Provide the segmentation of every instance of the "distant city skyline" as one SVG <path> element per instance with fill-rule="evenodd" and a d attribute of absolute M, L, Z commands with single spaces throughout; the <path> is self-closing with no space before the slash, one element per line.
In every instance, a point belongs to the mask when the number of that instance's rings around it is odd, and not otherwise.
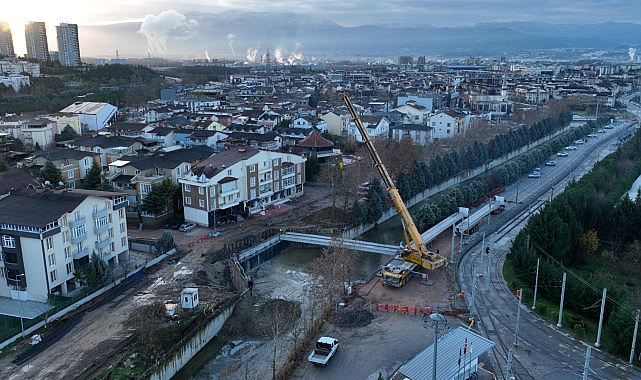
<path fill-rule="evenodd" d="M 62 23 L 78 24 L 82 44 L 82 26 L 107 25 L 128 22 L 159 22 L 169 10 L 174 15 L 184 16 L 191 12 L 218 13 L 230 10 L 276 13 L 281 12 L 299 13 L 334 22 L 343 26 L 375 25 L 438 26 L 470 26 L 487 22 L 529 21 L 556 24 L 584 24 L 612 22 L 641 24 L 641 2 L 626 0 L 568 0 L 561 2 L 554 0 L 452 0 L 445 2 L 430 0 L 419 1 L 411 0 L 353 0 L 348 2 L 332 0 L 279 0 L 273 1 L 251 0 L 141 0 L 137 1 L 119 0 L 110 2 L 108 7 L 100 3 L 78 0 L 62 0 L 54 1 L 37 0 L 32 2 L 10 2 L 4 5 L 0 21 L 9 22 L 12 31 L 15 53 L 20 56 L 25 55 L 24 25 L 31 21 L 45 22 L 49 39 L 49 46 L 52 50 L 56 46 L 55 27 Z M 185 22 L 191 21 L 185 17 Z"/>

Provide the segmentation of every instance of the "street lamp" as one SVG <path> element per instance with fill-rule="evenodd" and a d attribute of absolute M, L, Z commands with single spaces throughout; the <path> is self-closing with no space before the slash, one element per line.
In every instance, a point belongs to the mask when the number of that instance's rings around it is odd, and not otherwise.
<path fill-rule="evenodd" d="M 424 314 L 423 321 L 423 327 L 428 329 L 428 322 L 432 321 L 430 326 L 434 328 L 434 340 L 433 361 L 432 376 L 432 380 L 436 380 L 437 352 L 437 344 L 438 340 L 439 324 L 447 329 L 448 323 L 446 319 L 442 314 L 438 313 L 433 313 L 428 316 Z"/>
<path fill-rule="evenodd" d="M 21 338 L 24 337 L 24 331 L 23 316 L 22 301 L 22 297 L 20 293 L 20 290 L 18 286 L 19 283 L 18 280 L 19 277 L 23 277 L 26 275 L 24 274 L 16 274 L 15 279 L 15 284 L 17 292 L 20 308 L 20 314 L 21 334 Z"/>

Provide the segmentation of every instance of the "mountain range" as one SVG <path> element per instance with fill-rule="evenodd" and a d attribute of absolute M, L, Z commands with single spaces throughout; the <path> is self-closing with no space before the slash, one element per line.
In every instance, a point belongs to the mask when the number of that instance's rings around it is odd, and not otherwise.
<path fill-rule="evenodd" d="M 154 23 L 150 21 L 79 27 L 81 53 L 83 57 L 115 58 L 154 57 L 173 59 L 230 59 L 249 62 L 259 62 L 269 51 L 272 62 L 310 62 L 318 60 L 360 59 L 367 60 L 395 61 L 399 55 L 424 56 L 430 59 L 506 56 L 510 57 L 551 58 L 556 55 L 570 59 L 604 57 L 619 60 L 634 60 L 637 47 L 641 47 L 641 24 L 624 23 L 574 24 L 554 24 L 530 22 L 481 23 L 467 27 L 435 27 L 428 25 L 418 27 L 371 25 L 346 28 L 331 21 L 293 13 L 260 13 L 227 11 L 222 13 L 187 13 L 183 19 L 167 18 Z"/>

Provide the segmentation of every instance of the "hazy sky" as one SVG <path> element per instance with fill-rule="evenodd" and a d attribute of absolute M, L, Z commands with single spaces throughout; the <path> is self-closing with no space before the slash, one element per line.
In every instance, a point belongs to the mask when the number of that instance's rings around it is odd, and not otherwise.
<path fill-rule="evenodd" d="M 78 24 L 82 34 L 82 25 L 107 24 L 128 21 L 144 21 L 146 16 L 157 15 L 161 12 L 172 9 L 180 13 L 195 12 L 218 13 L 232 9 L 263 12 L 291 12 L 307 14 L 334 21 L 344 26 L 353 26 L 367 24 L 389 24 L 449 26 L 473 25 L 477 23 L 499 21 L 541 21 L 551 23 L 577 23 L 581 24 L 612 21 L 621 22 L 641 23 L 641 1 L 637 0 L 440 0 L 246 0 L 112 0 L 108 1 L 82 0 L 15 0 L 3 2 L 0 19 L 11 24 L 16 53 L 20 55 L 25 53 L 23 25 L 29 21 L 45 21 L 51 50 L 56 50 L 55 26 L 63 22 Z"/>

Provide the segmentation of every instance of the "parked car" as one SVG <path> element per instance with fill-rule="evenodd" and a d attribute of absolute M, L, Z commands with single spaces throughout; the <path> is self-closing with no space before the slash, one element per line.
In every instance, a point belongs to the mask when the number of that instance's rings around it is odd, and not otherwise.
<path fill-rule="evenodd" d="M 558 152 L 557 155 L 559 157 L 567 157 L 568 155 L 568 153 L 564 151 L 560 151 L 562 152 Z"/>
<path fill-rule="evenodd" d="M 541 176 L 540 172 L 534 171 L 529 174 L 528 173 L 528 178 L 540 178 Z"/>
<path fill-rule="evenodd" d="M 551 161 L 548 161 L 544 164 L 547 166 L 556 166 L 557 164 L 558 163 L 554 160 L 549 160 Z"/>
<path fill-rule="evenodd" d="M 575 140 L 574 143 L 578 145 L 582 144 L 585 142 L 581 139 L 577 139 L 579 140 Z"/>
<path fill-rule="evenodd" d="M 600 129 L 596 132 L 599 133 L 606 133 L 605 129 Z"/>
<path fill-rule="evenodd" d="M 178 230 L 180 227 L 182 223 L 180 221 L 172 219 L 173 220 L 170 220 L 166 223 L 162 225 L 163 230 L 164 229 L 167 229 Z"/>
<path fill-rule="evenodd" d="M 565 150 L 577 150 L 578 148 L 576 146 L 573 145 L 565 147 Z"/>
<path fill-rule="evenodd" d="M 586 135 L 591 138 L 595 138 L 599 136 L 598 135 L 593 133 L 591 134 Z"/>
<path fill-rule="evenodd" d="M 196 228 L 196 224 L 192 223 L 185 223 L 180 226 L 179 230 L 183 232 L 189 231 L 195 228 Z"/>

